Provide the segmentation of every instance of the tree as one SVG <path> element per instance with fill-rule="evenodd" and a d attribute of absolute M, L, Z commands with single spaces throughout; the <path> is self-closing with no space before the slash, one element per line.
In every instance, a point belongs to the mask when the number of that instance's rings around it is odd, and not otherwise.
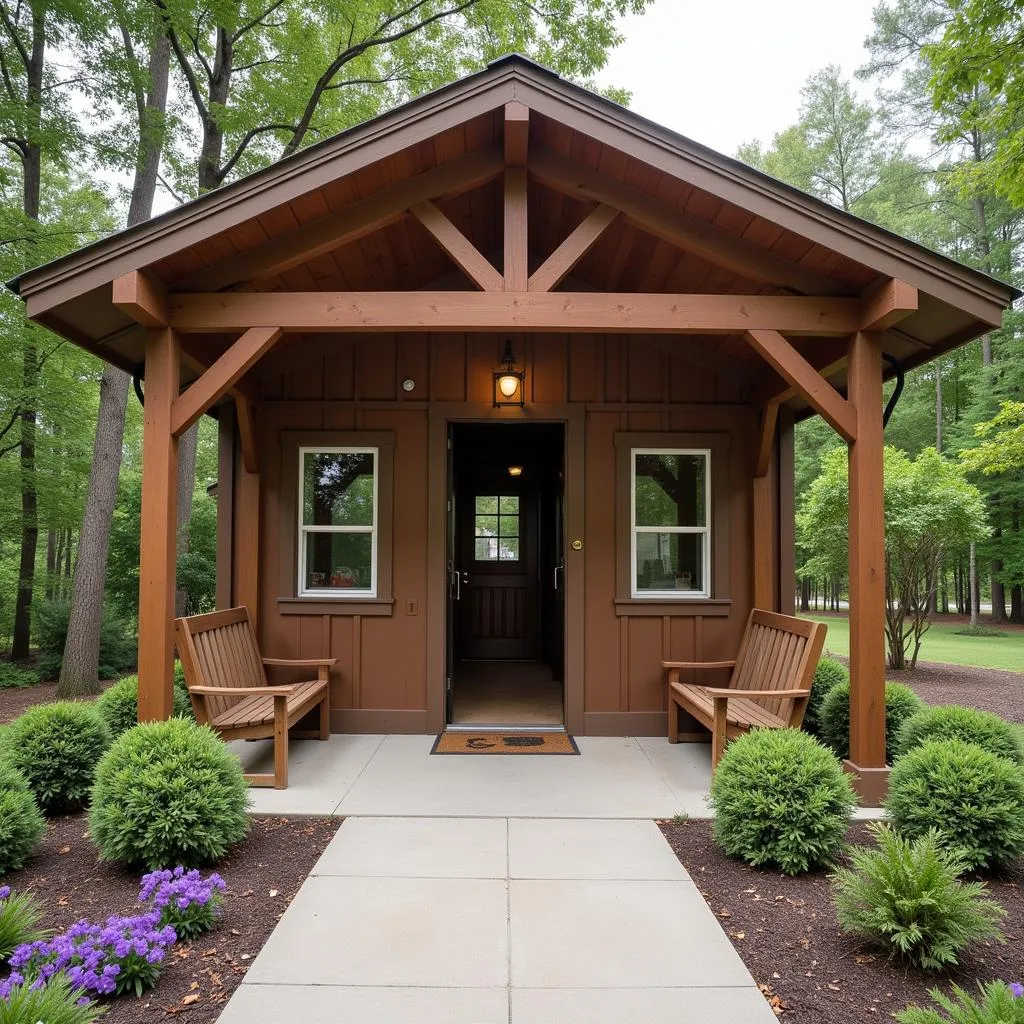
<path fill-rule="evenodd" d="M 961 452 L 961 459 L 966 467 L 989 476 L 1024 469 L 1024 402 L 1003 401 L 999 411 L 992 419 L 975 424 L 975 435 L 982 440 L 976 447 L 966 449 Z"/>
<path fill-rule="evenodd" d="M 941 457 L 933 448 L 927 448 L 914 459 L 890 446 L 886 446 L 884 480 L 886 574 L 886 636 L 890 668 L 915 668 L 922 638 L 929 626 L 928 613 L 936 585 L 938 568 L 945 553 L 967 547 L 972 540 L 980 540 L 987 532 L 984 501 L 978 489 L 967 480 L 962 466 Z M 825 456 L 821 475 L 813 482 L 796 518 L 800 539 L 812 555 L 804 571 L 834 576 L 844 574 L 848 556 L 848 464 L 845 451 L 838 449 Z"/>

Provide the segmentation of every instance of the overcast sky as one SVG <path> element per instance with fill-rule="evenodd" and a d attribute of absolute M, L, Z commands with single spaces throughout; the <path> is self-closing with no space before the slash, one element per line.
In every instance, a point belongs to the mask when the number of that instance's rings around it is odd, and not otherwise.
<path fill-rule="evenodd" d="M 656 0 L 643 17 L 629 17 L 620 25 L 626 40 L 611 54 L 609 65 L 598 79 L 601 85 L 613 84 L 631 90 L 633 111 L 723 153 L 733 155 L 740 144 L 756 137 L 768 143 L 776 132 L 795 122 L 800 104 L 800 88 L 811 73 L 830 64 L 838 64 L 847 77 L 867 58 L 862 44 L 872 28 L 871 12 L 877 0 L 711 0 Z M 869 96 L 873 87 L 860 87 Z"/>

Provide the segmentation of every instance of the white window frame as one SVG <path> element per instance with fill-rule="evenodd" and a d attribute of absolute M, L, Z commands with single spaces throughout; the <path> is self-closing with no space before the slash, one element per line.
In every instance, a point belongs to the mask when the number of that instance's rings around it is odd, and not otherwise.
<path fill-rule="evenodd" d="M 379 499 L 380 454 L 377 446 L 308 446 L 299 448 L 298 469 L 298 572 L 297 595 L 301 597 L 325 597 L 341 600 L 376 598 L 378 589 Z M 304 464 L 306 454 L 319 455 L 350 454 L 369 454 L 373 456 L 373 517 L 371 526 L 312 526 L 304 524 Z M 306 588 L 306 535 L 311 533 L 358 533 L 371 535 L 371 586 L 367 588 L 342 588 L 334 587 Z"/>
<path fill-rule="evenodd" d="M 711 549 L 712 537 L 711 520 L 712 462 L 710 448 L 643 448 L 630 448 L 630 565 L 631 573 L 630 592 L 633 599 L 708 600 L 711 596 Z M 705 502 L 703 527 L 668 526 L 637 526 L 636 521 L 636 463 L 638 455 L 667 455 L 702 456 L 705 461 Z M 704 534 L 702 574 L 703 589 L 699 590 L 640 590 L 637 586 L 637 533 Z"/>

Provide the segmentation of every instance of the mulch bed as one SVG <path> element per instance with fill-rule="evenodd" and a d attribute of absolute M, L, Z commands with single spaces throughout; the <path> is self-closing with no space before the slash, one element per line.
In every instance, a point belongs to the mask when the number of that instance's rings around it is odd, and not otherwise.
<path fill-rule="evenodd" d="M 1008 915 L 1003 925 L 1007 943 L 981 943 L 968 950 L 955 970 L 937 975 L 905 967 L 845 936 L 838 927 L 826 874 L 820 872 L 795 878 L 767 871 L 759 871 L 724 856 L 712 842 L 710 821 L 694 820 L 683 823 L 659 822 L 663 834 L 711 907 L 748 969 L 782 1020 L 812 1024 L 866 1024 L 886 1019 L 909 1004 L 929 1005 L 928 990 L 955 982 L 968 989 L 988 980 L 1024 981 L 1024 917 L 1024 867 L 988 882 L 993 896 L 1004 906 Z M 849 842 L 867 845 L 871 841 L 864 824 L 854 824 L 850 829 Z"/>
<path fill-rule="evenodd" d="M 10 722 L 30 707 L 55 701 L 57 682 L 43 682 L 27 687 L 18 687 L 0 688 L 0 724 Z M 101 690 L 113 685 L 114 680 L 105 680 L 100 682 Z M 94 696 L 78 698 L 85 700 L 94 700 Z"/>
<path fill-rule="evenodd" d="M 178 1018 L 186 1024 L 213 1024 L 292 899 L 341 824 L 340 818 L 253 818 L 251 835 L 216 868 L 226 881 L 222 915 L 214 929 L 191 944 L 174 944 L 158 984 L 140 999 L 123 996 L 105 1002 L 109 1009 L 102 1019 L 107 1024 L 136 1024 Z M 137 913 L 140 873 L 98 862 L 95 849 L 87 837 L 87 816 L 79 814 L 51 820 L 38 854 L 28 866 L 1 879 L 15 890 L 37 891 L 45 906 L 44 926 L 61 930 L 83 917 L 102 922 L 108 915 Z"/>

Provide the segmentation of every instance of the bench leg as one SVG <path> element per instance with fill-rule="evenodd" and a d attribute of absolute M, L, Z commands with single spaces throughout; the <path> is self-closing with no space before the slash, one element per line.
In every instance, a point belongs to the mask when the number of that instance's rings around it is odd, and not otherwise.
<path fill-rule="evenodd" d="M 325 741 L 329 739 L 330 733 L 330 717 L 329 696 L 325 694 L 325 696 L 319 706 L 319 739 Z"/>
<path fill-rule="evenodd" d="M 274 734 L 274 789 L 286 789 L 288 784 L 288 726 L 286 704 L 286 697 L 275 697 Z"/>
<path fill-rule="evenodd" d="M 679 743 L 679 720 L 681 708 L 670 693 L 668 704 L 668 742 L 674 744 Z"/>
<path fill-rule="evenodd" d="M 716 767 L 725 749 L 727 734 L 727 698 L 714 698 L 714 715 L 712 731 L 712 771 Z"/>

